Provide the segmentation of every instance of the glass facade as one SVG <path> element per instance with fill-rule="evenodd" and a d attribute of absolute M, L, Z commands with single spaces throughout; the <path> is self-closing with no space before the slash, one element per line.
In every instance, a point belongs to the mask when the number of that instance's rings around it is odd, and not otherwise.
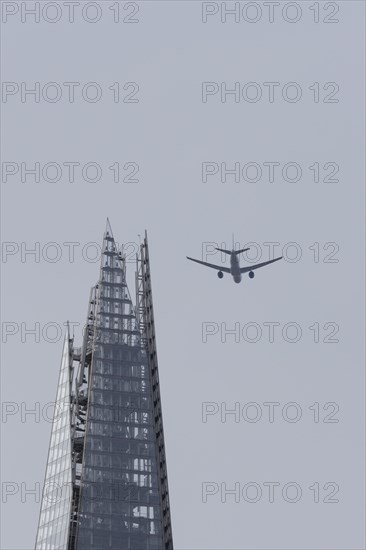
<path fill-rule="evenodd" d="M 68 333 L 64 345 L 43 497 L 35 550 L 173 550 L 157 362 L 150 281 L 148 269 L 147 239 L 141 248 L 136 275 L 136 306 L 134 306 L 126 282 L 125 263 L 117 248 L 108 222 L 103 242 L 99 282 L 91 291 L 87 323 L 82 348 L 74 348 Z"/>
<path fill-rule="evenodd" d="M 157 550 L 163 548 L 162 527 L 162 513 L 160 503 L 151 383 L 146 353 L 142 345 L 135 312 L 125 279 L 124 269 L 111 234 L 107 232 L 104 239 L 100 280 L 98 284 L 92 359 L 89 380 L 88 412 L 86 426 L 78 527 L 76 538 L 76 550 L 105 549 Z"/>
<path fill-rule="evenodd" d="M 72 351 L 68 333 L 65 339 L 61 365 L 50 444 L 42 501 L 40 517 L 36 543 L 36 550 L 67 550 L 71 507 L 72 481 L 70 412 L 70 403 Z"/>

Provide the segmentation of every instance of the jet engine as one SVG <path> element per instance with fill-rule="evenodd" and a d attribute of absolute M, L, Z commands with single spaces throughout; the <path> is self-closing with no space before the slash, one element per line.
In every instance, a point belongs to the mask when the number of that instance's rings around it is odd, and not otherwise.
<path fill-rule="evenodd" d="M 255 275 L 253 271 L 250 271 L 249 274 L 249 278 L 253 279 Z"/>
<path fill-rule="evenodd" d="M 217 275 L 221 280 L 223 277 L 223 272 L 222 271 L 218 271 Z"/>

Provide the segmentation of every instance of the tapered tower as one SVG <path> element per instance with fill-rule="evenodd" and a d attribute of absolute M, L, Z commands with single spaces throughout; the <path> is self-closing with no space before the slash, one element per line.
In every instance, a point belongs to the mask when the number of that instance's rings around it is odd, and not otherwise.
<path fill-rule="evenodd" d="M 80 348 L 75 347 L 70 334 L 66 334 L 61 365 L 36 545 L 36 549 L 79 550 L 173 550 L 168 486 L 155 333 L 148 245 L 146 233 L 136 258 L 136 300 L 134 305 L 127 286 L 125 258 L 117 249 L 108 221 L 103 241 L 99 282 L 91 290 L 83 342 Z"/>

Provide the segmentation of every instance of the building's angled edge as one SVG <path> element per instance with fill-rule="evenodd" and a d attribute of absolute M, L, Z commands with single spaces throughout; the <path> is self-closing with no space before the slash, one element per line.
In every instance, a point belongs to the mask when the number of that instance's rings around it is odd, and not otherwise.
<path fill-rule="evenodd" d="M 153 392 L 153 398 L 155 425 L 156 449 L 158 458 L 160 482 L 159 481 L 160 491 L 161 505 L 163 512 L 164 546 L 165 550 L 173 550 L 173 540 L 169 497 L 168 480 L 162 409 L 160 391 L 158 363 L 156 339 L 153 305 L 152 287 L 147 233 L 145 230 L 145 236 L 143 244 L 140 247 L 140 255 L 137 262 L 137 285 L 136 283 L 137 293 L 136 302 L 138 306 L 138 317 L 140 324 L 140 331 L 143 336 L 148 356 L 148 360 L 151 376 Z"/>
<path fill-rule="evenodd" d="M 63 349 L 54 413 L 46 471 L 35 548 L 39 550 L 47 548 L 56 548 L 60 550 L 67 550 L 71 508 L 72 478 L 71 449 L 71 418 L 70 413 L 71 395 L 72 359 L 72 341 L 69 334 L 68 324 Z"/>

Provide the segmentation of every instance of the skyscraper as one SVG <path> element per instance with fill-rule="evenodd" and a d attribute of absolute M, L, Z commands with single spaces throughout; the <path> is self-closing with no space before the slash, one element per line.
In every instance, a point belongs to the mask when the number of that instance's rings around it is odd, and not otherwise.
<path fill-rule="evenodd" d="M 172 550 L 173 546 L 156 346 L 148 246 L 146 233 L 136 258 L 136 301 L 134 306 L 127 286 L 125 259 L 117 249 L 108 220 L 103 241 L 99 282 L 91 290 L 83 342 L 80 348 L 75 347 L 73 339 L 67 331 L 63 350 L 36 544 L 36 550 Z"/>

